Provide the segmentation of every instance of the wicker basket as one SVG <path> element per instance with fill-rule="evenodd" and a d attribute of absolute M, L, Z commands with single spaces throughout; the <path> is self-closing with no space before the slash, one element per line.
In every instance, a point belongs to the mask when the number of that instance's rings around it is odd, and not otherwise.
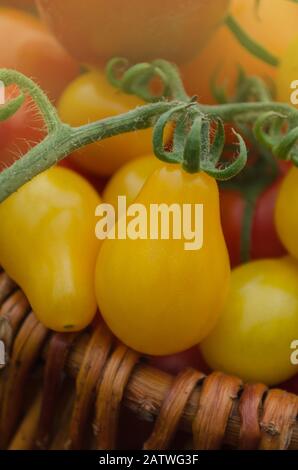
<path fill-rule="evenodd" d="M 147 365 L 143 358 L 117 341 L 100 321 L 81 334 L 58 334 L 48 331 L 35 317 L 25 296 L 2 270 L 0 274 L 0 337 L 5 343 L 10 359 L 8 364 L 0 373 L 0 445 L 2 449 L 96 449 L 107 450 L 119 448 L 118 434 L 120 410 L 129 409 L 141 419 L 152 423 L 149 436 L 145 440 L 142 448 L 158 450 L 170 448 L 177 433 L 183 430 L 189 437 L 185 448 L 201 449 L 218 449 L 224 447 L 244 449 L 298 449 L 298 397 L 281 390 L 269 390 L 262 384 L 244 385 L 240 379 L 215 372 L 207 377 L 193 369 L 188 369 L 175 377 Z"/>

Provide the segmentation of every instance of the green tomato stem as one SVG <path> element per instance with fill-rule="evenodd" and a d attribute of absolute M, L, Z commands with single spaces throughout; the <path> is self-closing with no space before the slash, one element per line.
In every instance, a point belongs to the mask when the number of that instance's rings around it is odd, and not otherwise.
<path fill-rule="evenodd" d="M 259 59 L 268 64 L 276 68 L 279 64 L 279 59 L 269 52 L 263 46 L 259 44 L 253 39 L 245 32 L 234 18 L 234 16 L 228 15 L 226 19 L 226 24 L 229 29 L 239 42 L 246 50 Z"/>
<path fill-rule="evenodd" d="M 178 68 L 174 65 L 165 60 L 160 59 L 154 61 L 153 64 L 157 69 L 161 70 L 166 77 L 168 81 L 168 85 L 171 91 L 171 94 L 173 98 L 179 101 L 188 103 L 190 100 L 190 98 L 186 92 Z"/>
<path fill-rule="evenodd" d="M 297 110 L 289 105 L 283 103 L 273 102 L 253 102 L 249 103 L 233 103 L 218 105 L 199 105 L 200 111 L 212 118 L 220 118 L 226 122 L 230 122 L 242 118 L 246 122 L 251 122 L 255 120 L 256 116 L 270 111 L 282 114 L 286 117 L 298 116 Z"/>
<path fill-rule="evenodd" d="M 53 132 L 60 127 L 61 123 L 57 112 L 55 108 L 51 103 L 47 96 L 42 90 L 39 86 L 30 79 L 21 73 L 14 70 L 6 69 L 0 69 L 0 79 L 7 87 L 11 84 L 17 85 L 20 89 L 20 94 L 26 93 L 30 95 L 36 104 L 39 110 L 42 115 L 49 133 Z"/>
<path fill-rule="evenodd" d="M 153 126 L 157 118 L 171 108 L 177 106 L 177 102 L 160 102 L 143 106 L 136 109 L 125 114 L 95 122 L 78 128 L 73 128 L 59 121 L 56 129 L 49 134 L 41 143 L 31 149 L 29 152 L 0 174 L 0 203 L 23 185 L 42 172 L 48 169 L 74 151 L 87 145 L 116 135 L 136 130 L 145 129 Z"/>
<path fill-rule="evenodd" d="M 124 133 L 154 127 L 153 142 L 156 155 L 161 159 L 170 163 L 177 162 L 182 164 L 190 158 L 192 171 L 201 169 L 218 179 L 228 179 L 241 171 L 246 162 L 247 153 L 243 139 L 238 135 L 240 150 L 238 158 L 227 167 L 218 168 L 219 152 L 222 147 L 222 139 L 211 146 L 206 135 L 202 142 L 208 143 L 209 155 L 205 155 L 201 162 L 194 162 L 195 158 L 201 159 L 199 148 L 196 152 L 196 147 L 205 135 L 205 126 L 192 125 L 199 122 L 198 118 L 217 121 L 221 119 L 228 122 L 239 121 L 250 123 L 263 113 L 270 112 L 280 113 L 290 120 L 293 130 L 298 124 L 297 110 L 286 104 L 270 102 L 231 103 L 222 105 L 201 105 L 187 95 L 176 67 L 163 60 L 157 60 L 152 63 L 152 70 L 145 64 L 136 65 L 125 72 L 122 81 L 117 81 L 117 85 L 140 90 L 144 94 L 144 85 L 155 70 L 158 70 L 158 76 L 164 79 L 165 88 L 169 88 L 171 101 L 162 100 L 139 107 L 125 114 L 105 119 L 75 128 L 62 123 L 56 110 L 43 92 L 33 81 L 16 71 L 0 70 L 0 79 L 7 85 L 14 83 L 20 88 L 20 94 L 29 94 L 35 102 L 43 117 L 48 130 L 48 135 L 41 143 L 34 147 L 24 156 L 0 174 L 0 203 L 38 174 L 48 169 L 71 153 L 89 144 Z M 173 151 L 165 151 L 164 146 L 164 129 L 169 121 L 175 121 L 177 125 L 174 140 Z M 293 139 L 285 144 L 287 149 L 296 143 Z M 113 67 L 109 67 L 109 74 L 113 80 Z M 195 133 L 200 132 L 200 139 Z M 188 134 L 191 127 L 193 131 Z"/>

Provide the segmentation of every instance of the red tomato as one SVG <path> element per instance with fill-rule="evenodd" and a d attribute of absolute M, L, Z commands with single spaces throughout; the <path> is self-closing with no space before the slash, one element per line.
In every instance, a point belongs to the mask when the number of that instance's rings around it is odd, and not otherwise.
<path fill-rule="evenodd" d="M 36 107 L 29 96 L 18 111 L 11 117 L 5 121 L 0 121 L 0 171 L 9 166 L 17 159 L 24 154 L 33 146 L 42 140 L 45 136 L 46 132 L 43 120 Z M 13 85 L 6 88 L 6 99 L 8 100 L 16 97 L 19 93 L 18 88 Z"/>
<path fill-rule="evenodd" d="M 280 387 L 281 388 L 291 393 L 293 393 L 298 394 L 298 374 L 291 379 L 281 384 Z"/>
<path fill-rule="evenodd" d="M 265 190 L 258 198 L 254 206 L 253 211 L 251 226 L 249 255 L 250 259 L 255 259 L 277 257 L 284 255 L 286 252 L 279 239 L 275 228 L 274 219 L 274 213 L 278 190 L 280 186 L 282 178 L 280 177 L 277 181 Z M 245 200 L 245 196 L 240 191 L 223 189 L 220 194 L 222 226 L 228 249 L 232 266 L 235 266 L 246 260 L 241 259 L 241 247 L 243 234 L 242 234 L 244 218 L 244 214 L 246 207 L 249 202 Z"/>
<path fill-rule="evenodd" d="M 180 353 L 172 355 L 166 356 L 149 356 L 148 358 L 149 364 L 163 371 L 173 375 L 176 375 L 187 368 L 187 367 L 191 367 L 207 374 L 210 370 L 203 358 L 199 348 L 196 346 L 192 348 Z"/>

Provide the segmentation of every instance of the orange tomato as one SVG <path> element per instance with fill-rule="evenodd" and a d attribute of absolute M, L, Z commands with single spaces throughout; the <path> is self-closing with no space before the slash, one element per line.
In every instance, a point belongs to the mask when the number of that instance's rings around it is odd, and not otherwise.
<path fill-rule="evenodd" d="M 100 60 L 106 60 L 115 56 L 123 56 L 133 61 L 149 60 L 159 58 L 163 58 L 180 63 L 193 57 L 207 40 L 222 21 L 227 11 L 230 0 L 132 0 L 128 2 L 121 0 L 37 0 L 37 4 L 44 19 L 60 40 L 76 58 L 84 62 L 98 64 Z"/>
<path fill-rule="evenodd" d="M 276 68 L 263 62 L 248 52 L 237 40 L 229 30 L 227 26 L 222 25 L 196 59 L 182 69 L 183 78 L 189 93 L 198 96 L 200 101 L 204 103 L 211 103 L 215 101 L 210 90 L 210 81 L 216 71 L 216 82 L 228 84 L 228 91 L 232 94 L 239 64 L 250 75 L 256 75 L 266 79 L 274 79 L 276 75 Z M 248 34 L 273 54 L 280 58 L 290 42 L 297 33 L 298 6 L 289 1 L 281 0 L 262 0 L 257 11 L 255 5 L 255 0 L 232 0 L 231 13 L 237 21 Z"/>
<path fill-rule="evenodd" d="M 78 74 L 79 70 L 77 63 L 68 55 L 62 47 L 37 18 L 23 11 L 5 8 L 0 8 L 0 68 L 13 68 L 36 80 L 39 84 L 48 94 L 50 98 L 54 100 L 58 98 L 62 91 L 71 80 Z"/>

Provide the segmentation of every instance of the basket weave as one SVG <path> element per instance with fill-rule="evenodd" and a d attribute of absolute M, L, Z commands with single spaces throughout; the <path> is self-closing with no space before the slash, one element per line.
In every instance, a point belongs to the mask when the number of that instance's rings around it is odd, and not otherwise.
<path fill-rule="evenodd" d="M 244 385 L 240 379 L 216 371 L 207 377 L 195 369 L 187 369 L 175 377 L 148 366 L 142 357 L 117 341 L 100 320 L 81 334 L 59 334 L 50 332 L 35 317 L 25 296 L 9 278 L 3 270 L 0 274 L 0 338 L 4 341 L 10 357 L 8 366 L 0 371 L 0 448 L 5 449 L 79 449 L 88 448 L 106 450 L 117 448 L 119 414 L 122 407 L 128 408 L 145 421 L 154 421 L 153 431 L 144 444 L 143 449 L 161 450 L 169 448 L 178 429 L 186 431 L 192 440 L 190 447 L 197 450 L 226 448 L 251 449 L 298 449 L 298 396 L 279 390 L 269 390 L 262 384 Z"/>

